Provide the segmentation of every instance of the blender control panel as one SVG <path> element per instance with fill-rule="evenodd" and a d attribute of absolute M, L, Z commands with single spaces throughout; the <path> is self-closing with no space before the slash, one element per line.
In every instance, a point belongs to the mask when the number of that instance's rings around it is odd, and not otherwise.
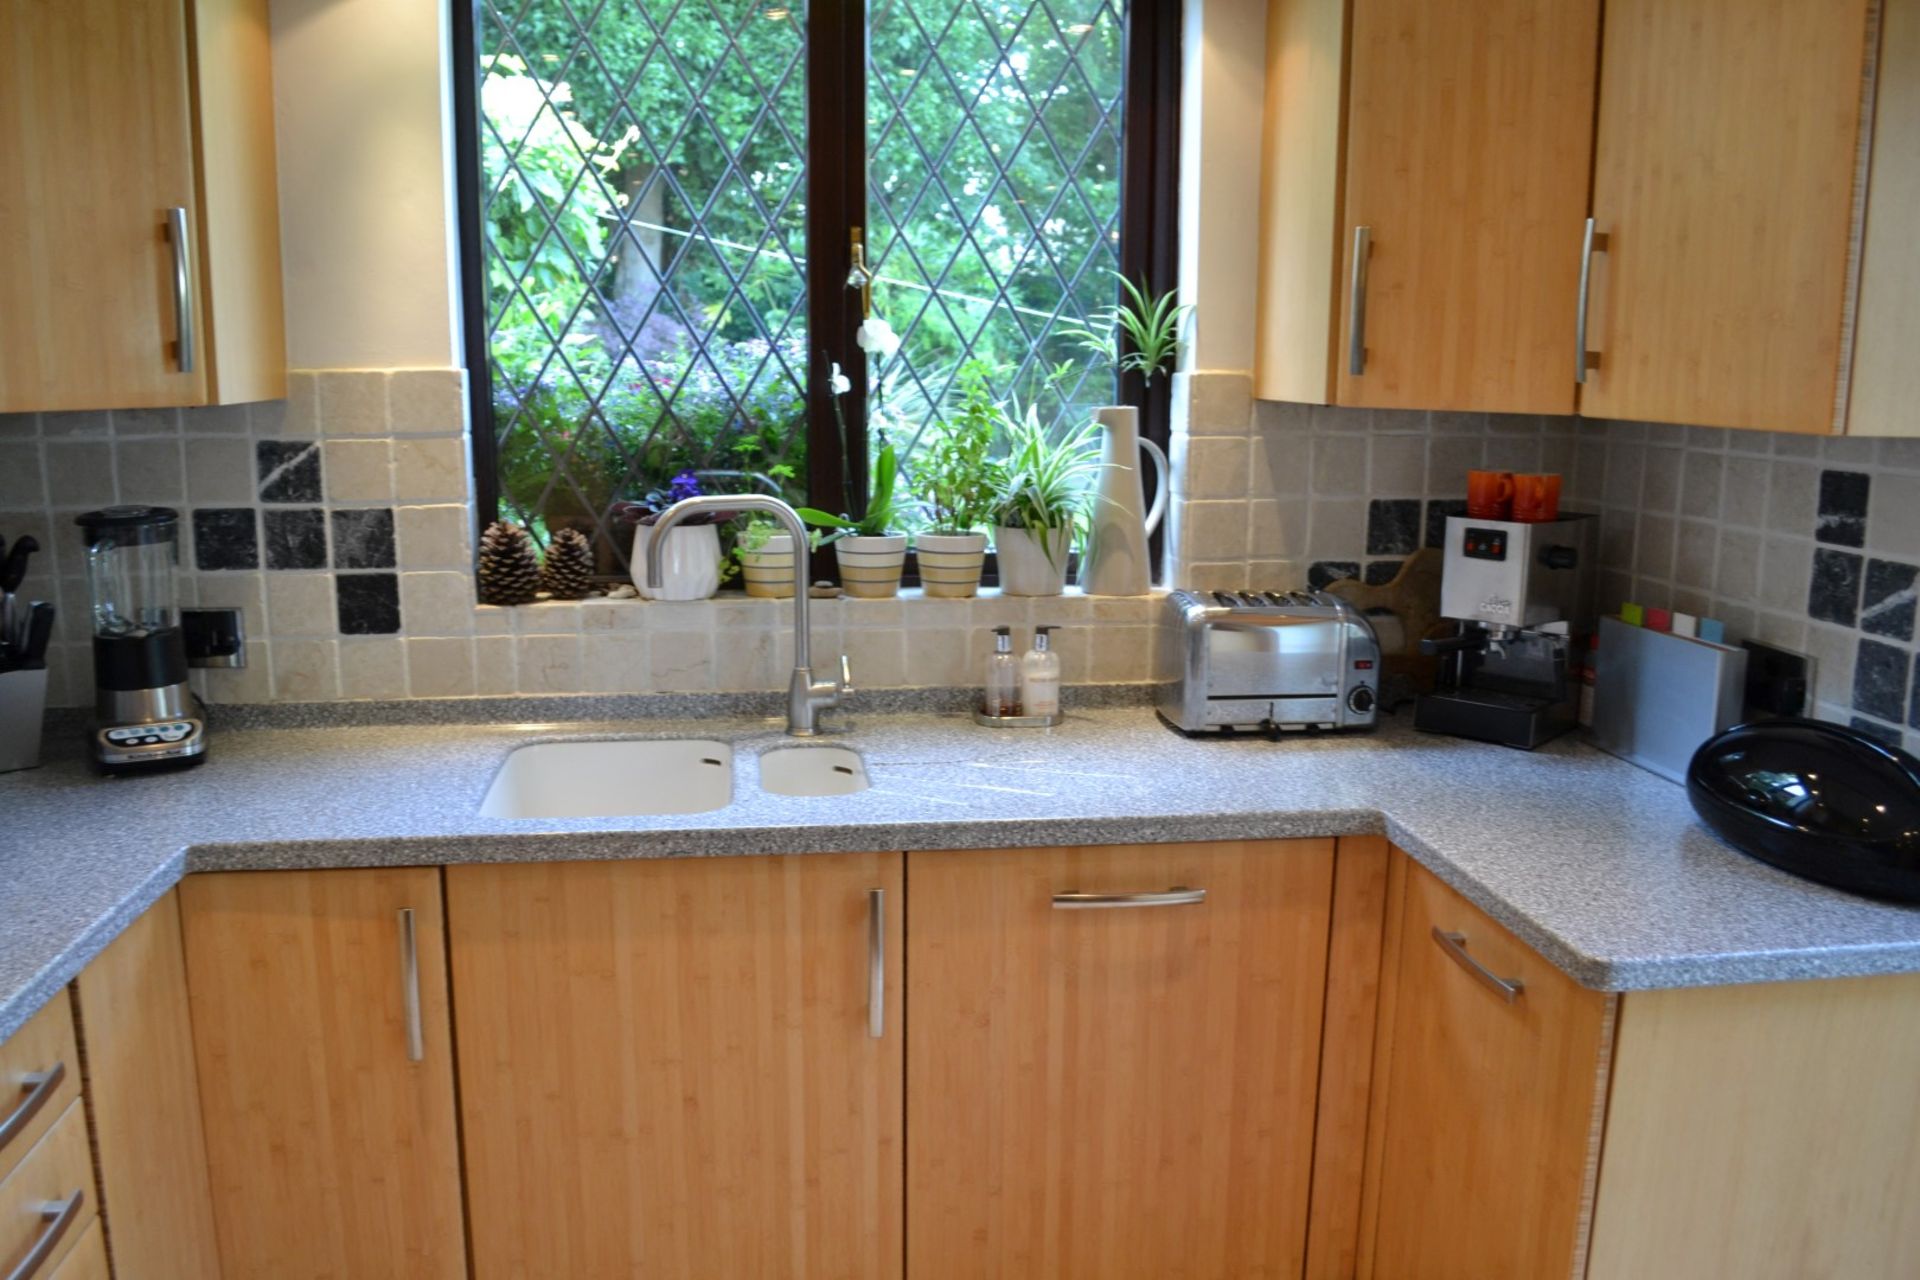
<path fill-rule="evenodd" d="M 143 724 L 119 725 L 97 729 L 95 744 L 97 758 L 104 764 L 123 764 L 195 756 L 206 750 L 202 723 L 194 718 Z"/>
<path fill-rule="evenodd" d="M 1465 558 L 1493 561 L 1504 561 L 1507 557 L 1509 531 L 1501 529 L 1468 527 L 1463 534 L 1462 553 Z"/>

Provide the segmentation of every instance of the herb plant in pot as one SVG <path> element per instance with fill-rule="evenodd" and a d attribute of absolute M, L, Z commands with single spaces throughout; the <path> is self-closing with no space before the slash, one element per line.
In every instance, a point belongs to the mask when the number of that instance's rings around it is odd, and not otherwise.
<path fill-rule="evenodd" d="M 960 372 L 960 402 L 955 412 L 914 450 L 912 471 L 919 491 L 924 494 L 932 527 L 916 536 L 918 564 L 924 594 L 930 598 L 969 598 L 977 594 L 988 542 L 983 529 L 994 518 L 998 462 L 990 458 L 999 413 L 990 391 L 990 368 L 982 361 L 970 361 Z"/>
<path fill-rule="evenodd" d="M 646 570 L 648 551 L 657 518 L 676 502 L 703 493 L 695 473 L 688 471 L 675 476 L 667 490 L 652 492 L 640 503 L 622 504 L 619 514 L 635 526 L 630 562 L 632 582 L 644 598 L 663 601 L 690 601 L 710 598 L 718 589 L 723 577 L 723 559 L 718 527 L 733 517 L 725 513 L 689 518 L 667 531 L 663 557 L 663 574 L 660 588 L 648 586 Z"/>
<path fill-rule="evenodd" d="M 749 522 L 735 543 L 734 554 L 741 567 L 745 592 L 748 596 L 762 598 L 791 598 L 794 592 L 795 574 L 795 550 L 792 536 L 771 521 L 755 517 Z"/>
<path fill-rule="evenodd" d="M 1093 479 L 1100 470 L 1095 423 L 1088 421 L 1063 431 L 1057 438 L 1042 425 L 1036 408 L 1030 404 L 1023 413 L 1016 410 L 1003 415 L 1002 426 L 1010 447 L 997 482 L 995 544 L 1002 592 L 1018 596 L 1057 596 L 1064 591 L 1075 532 L 1088 513 Z"/>

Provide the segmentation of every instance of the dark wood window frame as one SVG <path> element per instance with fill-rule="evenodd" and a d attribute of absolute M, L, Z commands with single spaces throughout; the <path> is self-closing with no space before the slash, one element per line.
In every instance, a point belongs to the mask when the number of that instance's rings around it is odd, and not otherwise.
<path fill-rule="evenodd" d="M 852 338 L 860 322 L 858 295 L 844 286 L 852 264 L 846 228 L 866 225 L 867 187 L 865 148 L 867 7 L 838 0 L 816 0 L 809 13 L 806 75 L 811 138 L 860 138 L 859 148 L 808 145 L 808 330 L 813 347 L 848 369 L 865 366 Z M 1122 272 L 1164 288 L 1177 277 L 1179 130 L 1182 6 L 1162 0 L 1134 0 L 1127 15 L 1122 153 L 1120 259 Z M 475 3 L 452 0 L 452 41 L 462 313 L 468 383 L 476 505 L 481 527 L 499 518 L 500 492 L 488 335 Z M 820 378 L 809 377 L 808 484 L 813 505 L 836 511 L 848 509 L 830 393 Z M 1120 401 L 1141 408 L 1142 435 L 1166 448 L 1170 442 L 1171 379 L 1159 378 L 1149 389 L 1136 372 L 1122 377 Z M 866 482 L 865 379 L 856 378 L 843 405 L 855 433 L 852 484 L 863 494 Z M 813 563 L 816 576 L 834 576 L 830 552 L 818 552 Z M 1161 561 L 1163 538 L 1157 531 L 1151 550 L 1156 566 Z"/>

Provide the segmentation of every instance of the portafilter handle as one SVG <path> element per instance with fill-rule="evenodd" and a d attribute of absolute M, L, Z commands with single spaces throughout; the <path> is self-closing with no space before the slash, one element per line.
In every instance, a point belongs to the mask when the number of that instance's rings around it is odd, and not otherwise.
<path fill-rule="evenodd" d="M 1489 632 L 1475 627 L 1452 636 L 1433 638 L 1423 638 L 1419 643 L 1419 652 L 1425 656 L 1442 656 L 1465 652 L 1485 651 L 1489 643 Z"/>

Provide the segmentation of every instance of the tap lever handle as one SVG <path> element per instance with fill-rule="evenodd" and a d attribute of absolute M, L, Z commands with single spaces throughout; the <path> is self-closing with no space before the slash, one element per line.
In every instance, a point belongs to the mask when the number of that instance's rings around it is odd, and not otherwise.
<path fill-rule="evenodd" d="M 839 664 L 840 672 L 838 686 L 838 694 L 843 698 L 856 692 L 852 678 L 849 657 L 844 653 L 839 656 Z"/>

